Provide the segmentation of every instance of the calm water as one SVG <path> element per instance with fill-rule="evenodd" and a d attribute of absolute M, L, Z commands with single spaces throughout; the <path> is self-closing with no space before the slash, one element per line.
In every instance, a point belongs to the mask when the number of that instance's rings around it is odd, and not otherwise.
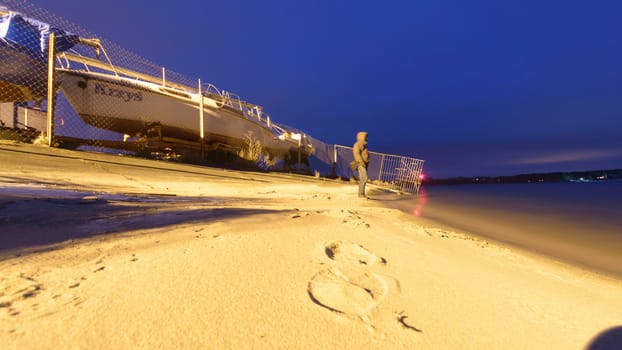
<path fill-rule="evenodd" d="M 622 181 L 605 181 L 585 183 L 545 183 L 481 185 L 431 186 L 423 187 L 419 196 L 391 200 L 386 197 L 388 205 L 413 214 L 415 218 L 427 219 L 447 228 L 455 229 L 523 248 L 533 252 L 540 253 L 617 277 L 622 279 Z"/>

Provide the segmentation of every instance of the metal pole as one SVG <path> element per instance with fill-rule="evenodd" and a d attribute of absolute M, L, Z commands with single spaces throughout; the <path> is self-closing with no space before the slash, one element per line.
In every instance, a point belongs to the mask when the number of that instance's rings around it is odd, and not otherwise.
<path fill-rule="evenodd" d="M 204 98 L 202 94 L 202 90 L 201 81 L 202 80 L 198 79 L 198 84 L 199 100 L 200 98 L 199 105 L 199 109 L 200 127 L 200 131 L 201 153 L 201 160 L 202 162 L 205 158 L 205 147 L 204 136 L 205 138 L 204 131 Z"/>
<path fill-rule="evenodd" d="M 19 104 L 18 102 L 14 102 L 13 105 L 13 114 L 12 123 L 11 127 L 16 128 L 18 128 L 19 116 Z"/>
<path fill-rule="evenodd" d="M 298 140 L 298 164 L 301 165 L 301 144 L 302 134 Z"/>
<path fill-rule="evenodd" d="M 380 167 L 379 171 L 378 180 L 382 181 L 382 172 L 384 163 L 385 155 L 386 154 L 382 154 Z"/>
<path fill-rule="evenodd" d="M 332 165 L 333 176 L 337 177 L 337 145 L 333 145 L 333 167 Z"/>
<path fill-rule="evenodd" d="M 54 78 L 55 68 L 55 33 L 51 32 L 49 36 L 48 51 L 48 83 L 47 106 L 47 127 L 48 145 L 50 148 L 53 144 L 54 114 L 55 104 Z"/>
<path fill-rule="evenodd" d="M 166 74 L 165 67 L 162 67 L 162 85 L 165 86 L 166 86 Z"/>

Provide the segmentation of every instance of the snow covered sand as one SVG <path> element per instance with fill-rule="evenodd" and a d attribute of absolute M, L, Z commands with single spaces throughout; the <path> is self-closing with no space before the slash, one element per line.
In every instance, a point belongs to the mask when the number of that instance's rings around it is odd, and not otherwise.
<path fill-rule="evenodd" d="M 0 349 L 55 348 L 203 348 L 220 349 L 261 348 L 273 349 L 366 348 L 473 349 L 574 349 L 586 347 L 599 333 L 622 323 L 622 282 L 541 257 L 520 252 L 426 224 L 422 226 L 407 214 L 383 207 L 380 201 L 358 200 L 355 185 L 289 175 L 248 173 L 0 142 Z"/>

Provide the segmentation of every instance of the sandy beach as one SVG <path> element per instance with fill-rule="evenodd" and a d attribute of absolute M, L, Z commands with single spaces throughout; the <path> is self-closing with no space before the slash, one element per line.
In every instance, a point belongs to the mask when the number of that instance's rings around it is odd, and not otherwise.
<path fill-rule="evenodd" d="M 382 201 L 357 199 L 355 184 L 295 175 L 243 172 L 2 142 L 0 146 L 0 349 L 477 349 L 586 349 L 601 333 L 622 325 L 622 281 L 537 255 L 531 254 L 425 223 L 401 211 L 384 206 Z"/>

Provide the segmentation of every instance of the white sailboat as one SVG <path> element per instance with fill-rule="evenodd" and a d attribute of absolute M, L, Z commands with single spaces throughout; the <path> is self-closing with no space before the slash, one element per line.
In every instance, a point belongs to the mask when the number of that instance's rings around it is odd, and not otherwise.
<path fill-rule="evenodd" d="M 61 61 L 78 63 L 84 65 L 84 69 L 79 70 L 61 66 L 57 69 L 61 83 L 60 88 L 75 111 L 87 124 L 129 135 L 136 135 L 153 126 L 157 126 L 162 136 L 191 142 L 200 141 L 201 131 L 199 126 L 203 125 L 205 142 L 210 145 L 223 145 L 227 147 L 239 148 L 245 144 L 248 135 L 261 143 L 263 148 L 272 157 L 285 158 L 289 154 L 301 152 L 304 157 L 312 153 L 313 149 L 305 135 L 295 130 L 289 130 L 270 121 L 269 117 L 263 113 L 261 107 L 242 101 L 236 96 L 224 91 L 219 91 L 211 85 L 201 90 L 168 82 L 162 79 L 121 68 L 90 58 L 67 54 L 62 54 Z M 201 114 L 205 119 L 200 123 Z M 199 113 L 202 106 L 204 113 Z"/>

